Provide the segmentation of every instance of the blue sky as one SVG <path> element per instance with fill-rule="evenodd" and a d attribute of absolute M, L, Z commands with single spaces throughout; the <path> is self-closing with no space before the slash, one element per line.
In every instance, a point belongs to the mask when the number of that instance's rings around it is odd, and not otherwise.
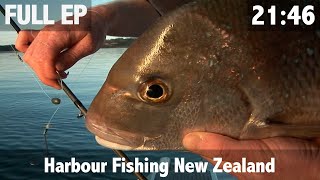
<path fill-rule="evenodd" d="M 0 31 L 0 45 L 13 44 L 14 44 L 15 40 L 17 36 L 16 32 L 14 31 Z M 93 6 L 95 6 L 101 4 L 108 3 L 106 2 L 115 1 L 113 0 L 93 0 L 91 1 Z M 2 16 L 2 15 L 0 12 L 0 16 Z M 4 17 L 0 17 L 2 18 Z M 110 38 L 109 36 L 108 38 Z"/>
<path fill-rule="evenodd" d="M 92 4 L 93 6 L 96 5 L 101 4 L 112 1 L 113 0 L 92 0 Z"/>

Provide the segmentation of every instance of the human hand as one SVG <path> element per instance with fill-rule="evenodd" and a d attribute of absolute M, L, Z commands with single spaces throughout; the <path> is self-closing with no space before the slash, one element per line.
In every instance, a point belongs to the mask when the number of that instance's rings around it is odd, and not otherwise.
<path fill-rule="evenodd" d="M 223 161 L 222 164 L 226 162 L 240 162 L 243 157 L 252 162 L 269 162 L 271 157 L 275 157 L 275 173 L 231 173 L 239 179 L 316 179 L 320 179 L 320 139 L 310 140 L 305 140 L 283 137 L 279 137 L 257 140 L 237 140 L 224 136 L 212 133 L 204 133 L 197 132 L 186 135 L 183 141 L 185 148 L 195 153 L 200 155 L 213 164 L 213 157 L 222 157 Z"/>
<path fill-rule="evenodd" d="M 57 79 L 66 77 L 66 73 L 63 72 L 70 67 L 83 57 L 93 53 L 99 49 L 105 40 L 105 35 L 120 36 L 138 36 L 160 16 L 153 7 L 146 0 L 123 0 L 121 1 L 114 1 L 88 9 L 88 14 L 80 19 L 80 25 L 87 29 L 88 26 L 92 26 L 87 31 L 79 30 L 79 26 L 65 25 L 61 25 L 58 23 L 52 26 L 46 26 L 42 31 L 21 31 L 16 41 L 16 48 L 20 51 L 25 53 L 24 58 L 25 62 L 31 66 L 42 82 L 57 89 L 61 88 L 57 80 Z M 172 1 L 172 3 L 179 6 L 179 1 Z M 169 10 L 172 6 L 168 7 Z"/>
<path fill-rule="evenodd" d="M 64 72 L 82 58 L 98 50 L 105 40 L 105 33 L 103 32 L 105 28 L 105 21 L 99 14 L 88 11 L 88 14 L 80 20 L 81 27 L 73 25 L 61 25 L 59 22 L 54 25 L 47 26 L 40 31 L 25 30 L 20 32 L 16 41 L 16 48 L 20 51 L 24 53 L 24 60 L 35 72 L 43 83 L 54 88 L 61 89 L 58 79 L 62 78 L 66 78 L 67 74 Z M 94 25 L 94 28 L 89 27 Z"/>

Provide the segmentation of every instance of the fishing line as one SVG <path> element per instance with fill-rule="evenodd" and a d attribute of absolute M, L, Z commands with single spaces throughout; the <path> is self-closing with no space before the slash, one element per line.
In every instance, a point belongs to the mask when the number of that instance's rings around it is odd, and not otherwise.
<path fill-rule="evenodd" d="M 61 106 L 61 101 L 60 103 L 62 95 L 63 94 L 60 94 L 60 98 L 56 98 L 60 100 L 59 101 L 58 103 L 56 101 L 56 103 L 54 102 L 54 98 L 51 99 L 51 101 L 53 104 L 58 104 L 58 107 L 56 109 L 47 123 L 44 128 L 43 135 L 44 135 L 45 151 L 44 157 L 48 157 L 49 155 L 48 141 L 47 140 L 48 135 L 48 131 L 50 128 L 51 123 L 54 117 L 60 108 Z M 59 75 L 60 81 L 58 82 L 62 82 L 61 78 L 58 72 L 56 73 Z"/>
<path fill-rule="evenodd" d="M 49 154 L 48 143 L 47 139 L 48 133 L 49 127 L 50 129 L 51 122 L 56 114 L 60 108 L 60 100 L 61 102 L 62 93 L 60 93 L 60 97 L 58 98 L 51 98 L 46 92 L 35 75 L 31 70 L 25 63 L 24 61 L 16 50 L 12 45 L 10 45 L 11 47 L 14 51 L 19 60 L 22 62 L 27 72 L 31 74 L 34 80 L 38 85 L 44 94 L 48 97 L 51 102 L 55 104 L 54 101 L 54 99 L 59 99 L 59 103 L 55 103 L 58 104 L 59 104 L 59 105 L 54 112 L 49 120 L 46 124 L 44 128 L 43 134 L 44 136 L 44 142 L 45 146 L 44 157 L 47 157 Z M 61 82 L 61 78 L 59 75 L 60 79 L 60 83 Z M 33 162 L 32 164 L 34 164 Z"/>
<path fill-rule="evenodd" d="M 74 94 L 69 87 L 65 84 L 63 80 L 60 80 L 61 86 L 62 89 L 69 98 L 74 104 L 81 112 L 84 116 L 87 114 L 87 110 L 81 102 Z M 132 163 L 132 161 L 128 158 L 124 152 L 120 150 L 112 149 L 118 156 L 125 159 L 125 162 L 126 164 L 130 162 Z M 14 22 L 12 18 L 10 18 L 10 23 L 17 33 L 19 33 L 21 30 L 18 25 Z M 147 180 L 147 179 L 142 173 L 138 172 L 134 172 L 134 173 L 139 180 Z M 0 5 L 0 9 L 1 13 L 5 16 L 5 10 L 1 4 Z"/>
<path fill-rule="evenodd" d="M 30 73 L 32 76 L 34 80 L 38 85 L 39 87 L 46 96 L 50 99 L 52 99 L 46 92 L 42 86 L 39 81 L 36 77 L 35 75 L 31 70 L 25 63 L 19 54 L 16 50 L 12 45 L 10 45 L 13 50 L 18 58 L 23 64 L 28 73 Z"/>
<path fill-rule="evenodd" d="M 49 153 L 48 147 L 47 136 L 49 128 L 50 128 L 51 122 L 54 117 L 60 108 L 60 106 L 58 106 L 56 110 L 55 110 L 53 114 L 46 125 L 45 126 L 43 133 L 44 137 L 45 149 L 45 155 L 43 156 L 47 157 L 49 155 L 48 151 Z"/>
<path fill-rule="evenodd" d="M 89 64 L 93 58 L 94 55 L 91 55 L 91 56 L 84 66 L 84 69 L 83 67 L 79 74 L 73 81 L 73 82 L 77 82 L 80 78 L 84 72 L 85 70 L 85 68 L 86 70 Z"/>
<path fill-rule="evenodd" d="M 145 0 L 153 7 L 160 17 L 163 15 L 161 14 L 159 9 L 149 0 Z"/>
<path fill-rule="evenodd" d="M 79 74 L 80 75 L 75 76 L 77 77 L 72 80 L 74 83 L 77 83 L 80 78 L 85 70 L 85 68 L 86 70 L 89 64 L 93 58 L 94 55 L 91 55 L 91 56 L 82 69 Z M 80 109 L 80 111 L 77 116 L 78 119 L 83 117 L 84 115 L 84 114 Z M 68 71 L 67 75 L 69 73 Z M 61 80 L 60 82 L 62 82 Z"/>

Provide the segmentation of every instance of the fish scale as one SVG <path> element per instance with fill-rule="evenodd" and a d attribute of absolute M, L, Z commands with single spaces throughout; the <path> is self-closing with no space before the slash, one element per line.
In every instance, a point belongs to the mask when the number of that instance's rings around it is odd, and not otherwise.
<path fill-rule="evenodd" d="M 104 146 L 119 149 L 172 150 L 182 149 L 182 138 L 189 132 L 200 131 L 217 133 L 239 139 L 259 139 L 277 136 L 287 136 L 303 138 L 320 137 L 320 79 L 319 32 L 304 31 L 258 31 L 248 30 L 248 7 L 244 0 L 200 0 L 188 4 L 162 17 L 132 44 L 111 69 L 105 83 L 100 90 L 91 105 L 86 120 L 86 127 L 99 138 L 99 143 Z M 150 97 L 144 92 L 153 91 L 150 87 L 156 87 L 161 90 L 152 93 L 160 97 Z M 129 137 L 127 141 L 120 140 Z M 112 92 L 118 95 L 113 97 Z"/>
<path fill-rule="evenodd" d="M 288 93 L 287 102 L 287 108 L 290 113 L 286 113 L 286 117 L 277 117 L 280 119 L 290 119 L 291 122 L 296 123 L 302 122 L 309 123 L 313 121 L 318 122 L 320 114 L 319 110 L 320 96 L 320 84 L 319 75 L 320 69 L 319 62 L 320 64 L 319 56 L 311 56 L 306 54 L 306 52 L 302 55 L 300 55 L 301 59 L 297 62 L 293 59 L 286 59 L 284 64 L 282 73 L 280 78 L 284 85 L 284 90 Z M 316 49 L 317 53 L 320 50 Z"/>

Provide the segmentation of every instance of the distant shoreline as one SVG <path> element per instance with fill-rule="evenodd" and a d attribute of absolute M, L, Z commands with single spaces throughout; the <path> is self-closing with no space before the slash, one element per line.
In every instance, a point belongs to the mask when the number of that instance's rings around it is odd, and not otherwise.
<path fill-rule="evenodd" d="M 102 47 L 103 48 L 126 48 L 130 46 L 136 39 L 137 38 L 118 38 L 114 39 L 107 39 Z M 16 48 L 15 47 L 15 45 L 11 44 L 13 45 L 0 45 L 0 53 L 3 52 L 11 52 L 13 51 L 12 47 Z"/>
<path fill-rule="evenodd" d="M 126 48 L 130 46 L 136 39 L 137 38 L 118 38 L 114 39 L 107 39 L 102 47 L 103 48 Z"/>
<path fill-rule="evenodd" d="M 11 48 L 13 47 L 15 50 L 15 45 L 11 44 L 13 45 L 7 45 L 1 46 L 0 44 L 0 52 L 8 52 L 15 51 Z"/>

